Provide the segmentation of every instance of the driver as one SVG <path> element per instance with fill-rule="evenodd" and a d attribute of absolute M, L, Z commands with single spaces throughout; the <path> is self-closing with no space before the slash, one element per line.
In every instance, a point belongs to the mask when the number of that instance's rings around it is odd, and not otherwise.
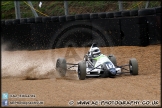
<path fill-rule="evenodd" d="M 96 59 L 95 58 L 101 55 L 101 52 L 99 48 L 97 47 L 91 47 L 88 54 L 89 57 L 91 62 L 94 64 L 96 63 Z"/>
<path fill-rule="evenodd" d="M 101 52 L 99 48 L 98 47 L 94 47 L 90 49 L 89 54 L 90 57 L 95 58 L 101 55 Z"/>

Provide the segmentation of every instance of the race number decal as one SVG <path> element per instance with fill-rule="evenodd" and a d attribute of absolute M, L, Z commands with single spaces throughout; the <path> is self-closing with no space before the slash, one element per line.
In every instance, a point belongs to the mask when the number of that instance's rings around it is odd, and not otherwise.
<path fill-rule="evenodd" d="M 113 66 L 114 65 L 109 62 L 108 63 L 107 61 L 106 66 L 108 69 L 112 68 L 116 68 Z"/>

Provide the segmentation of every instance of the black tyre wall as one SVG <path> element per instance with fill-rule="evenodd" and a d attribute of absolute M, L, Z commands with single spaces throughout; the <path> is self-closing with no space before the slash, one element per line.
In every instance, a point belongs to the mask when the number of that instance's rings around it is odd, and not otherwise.
<path fill-rule="evenodd" d="M 50 45 L 51 38 L 52 38 L 56 31 L 60 28 L 62 23 L 60 22 L 52 22 L 50 23 L 43 23 L 33 24 L 29 27 L 31 27 L 31 35 L 30 40 L 31 38 L 30 45 L 31 43 L 30 48 L 31 50 L 35 50 L 36 48 L 36 50 L 43 49 L 51 49 L 52 47 Z"/>
<path fill-rule="evenodd" d="M 116 12 L 114 12 L 114 16 L 115 18 L 119 17 L 123 17 L 122 16 L 120 11 Z"/>
<path fill-rule="evenodd" d="M 65 22 L 66 20 L 66 16 L 65 15 L 63 16 L 59 16 L 59 21 L 61 22 Z"/>
<path fill-rule="evenodd" d="M 1 40 L 2 38 L 4 43 L 9 43 L 11 44 L 7 44 L 7 49 L 5 50 L 15 50 L 28 49 L 28 48 L 30 45 L 30 36 L 31 36 L 30 32 L 31 34 L 30 29 L 31 31 L 30 26 L 30 24 L 21 24 L 17 25 L 8 25 L 3 27 L 3 32 L 2 30 L 3 34 L 1 36 Z"/>
<path fill-rule="evenodd" d="M 84 20 L 89 20 L 90 18 L 90 14 L 82 14 L 83 21 Z"/>
<path fill-rule="evenodd" d="M 130 16 L 138 16 L 138 10 L 136 9 L 134 10 L 130 10 Z"/>
<path fill-rule="evenodd" d="M 107 13 L 106 14 L 106 18 L 113 18 L 114 17 L 114 13 L 109 12 Z"/>
<path fill-rule="evenodd" d="M 21 18 L 20 20 L 20 24 L 24 24 L 27 23 L 27 18 Z"/>
<path fill-rule="evenodd" d="M 27 18 L 27 23 L 35 23 L 35 18 Z"/>
<path fill-rule="evenodd" d="M 51 17 L 43 17 L 42 20 L 43 23 L 51 22 Z"/>
<path fill-rule="evenodd" d="M 121 30 L 123 34 L 122 37 L 122 45 L 125 46 L 147 46 L 149 43 L 148 39 L 148 35 L 147 31 L 148 33 L 147 19 L 144 17 L 139 17 L 133 18 L 129 17 L 131 18 L 122 18 L 120 19 L 121 23 Z"/>
<path fill-rule="evenodd" d="M 94 13 L 90 14 L 90 19 L 98 19 L 98 14 L 97 13 Z"/>
<path fill-rule="evenodd" d="M 99 18 L 106 18 L 106 12 L 101 12 L 103 13 L 98 13 Z"/>
<path fill-rule="evenodd" d="M 130 16 L 130 11 L 122 11 L 121 13 L 122 17 L 126 17 Z"/>
<path fill-rule="evenodd" d="M 66 16 L 66 21 L 75 21 L 75 16 L 73 15 L 70 15 Z"/>
<path fill-rule="evenodd" d="M 158 44 L 161 43 L 161 25 L 160 21 L 161 23 L 161 18 L 159 16 L 153 15 L 151 16 L 146 16 L 146 18 L 148 22 L 148 30 L 149 44 L 152 45 Z"/>
<path fill-rule="evenodd" d="M 116 46 L 121 45 L 121 36 L 120 27 L 120 23 L 119 19 L 115 18 L 117 19 L 98 19 L 92 20 L 92 26 L 96 26 L 95 25 L 99 26 L 102 30 L 106 32 L 108 37 L 111 38 L 111 42 L 109 42 L 110 46 Z M 107 41 L 109 41 L 108 39 Z"/>
<path fill-rule="evenodd" d="M 156 7 L 155 10 L 156 14 L 159 13 L 161 13 L 161 9 L 162 9 L 161 7 Z"/>
<path fill-rule="evenodd" d="M 149 8 L 147 9 L 142 9 L 138 10 L 138 16 L 143 16 L 152 15 L 156 14 L 156 12 L 154 8 Z"/>
<path fill-rule="evenodd" d="M 5 24 L 5 20 L 1 20 L 1 26 L 4 26 Z"/>
<path fill-rule="evenodd" d="M 14 19 L 13 22 L 14 25 L 20 24 L 20 19 Z"/>
<path fill-rule="evenodd" d="M 83 19 L 82 14 L 76 14 L 75 17 L 76 20 L 82 20 Z"/>
<path fill-rule="evenodd" d="M 13 25 L 13 20 L 11 19 L 9 20 L 5 20 L 5 25 Z"/>
<path fill-rule="evenodd" d="M 35 19 L 35 23 L 42 23 L 42 17 L 36 17 Z"/>
<path fill-rule="evenodd" d="M 52 22 L 59 22 L 59 16 L 52 16 L 51 19 Z"/>
<path fill-rule="evenodd" d="M 98 16 L 101 18 L 97 18 L 97 13 L 89 14 L 80 14 L 73 16 L 61 16 L 45 17 L 44 22 L 41 17 L 33 18 L 12 19 L 8 19 L 4 21 L 2 21 L 1 28 L 1 34 L 4 42 L 10 42 L 10 45 L 11 44 L 9 48 L 13 49 L 20 48 L 18 49 L 23 49 L 27 48 L 35 50 L 36 49 L 48 49 L 53 48 L 48 44 L 50 44 L 53 37 L 61 36 L 61 34 L 65 34 L 69 29 L 68 29 L 64 31 L 64 29 L 66 25 L 71 26 L 75 25 L 74 24 L 79 22 L 81 29 L 82 27 L 82 32 L 84 28 L 88 31 L 89 35 L 93 33 L 95 34 L 96 32 L 97 36 L 108 36 L 104 39 L 109 42 L 109 39 L 106 40 L 107 37 L 110 37 L 112 41 L 110 45 L 111 46 L 129 45 L 141 46 L 145 46 L 149 44 L 158 44 L 161 39 L 161 8 L 157 7 L 159 8 L 146 9 L 138 10 L 138 14 L 137 15 L 137 10 L 132 10 L 130 11 L 130 15 L 129 17 L 121 17 L 121 12 L 107 13 L 99 13 Z M 99 31 L 95 32 L 96 26 L 101 30 Z M 56 35 L 59 31 L 61 33 L 60 34 Z M 128 10 L 125 14 L 127 14 L 126 16 L 128 15 Z M 88 35 L 84 31 L 84 35 Z M 74 36 L 74 34 L 72 38 L 76 38 Z M 67 39 L 71 39 L 68 36 Z M 50 23 L 45 23 L 48 22 L 51 21 Z M 86 24 L 88 23 L 89 25 Z"/>

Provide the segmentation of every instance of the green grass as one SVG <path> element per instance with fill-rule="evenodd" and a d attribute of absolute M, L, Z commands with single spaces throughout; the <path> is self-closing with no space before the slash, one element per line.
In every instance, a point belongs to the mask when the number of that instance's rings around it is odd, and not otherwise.
<path fill-rule="evenodd" d="M 68 1 L 69 13 L 69 15 L 72 15 L 86 13 L 92 13 L 105 12 L 114 11 L 118 11 L 118 1 Z M 31 1 L 39 16 L 46 16 L 44 14 L 48 15 L 49 16 L 59 16 L 64 15 L 64 2 L 62 1 L 42 1 L 42 5 L 41 9 L 38 5 L 39 5 L 39 1 Z M 15 12 L 14 1 L 1 1 L 1 19 L 15 19 Z M 123 1 L 123 9 L 125 10 L 138 9 L 145 8 L 146 1 Z M 24 3 L 24 1 L 20 1 L 20 5 L 21 17 L 24 18 L 30 17 L 34 17 L 30 8 L 27 4 Z M 161 6 L 161 2 L 159 1 L 150 1 L 149 6 L 149 8 L 153 7 L 157 7 Z M 42 12 L 43 14 L 41 14 Z"/>

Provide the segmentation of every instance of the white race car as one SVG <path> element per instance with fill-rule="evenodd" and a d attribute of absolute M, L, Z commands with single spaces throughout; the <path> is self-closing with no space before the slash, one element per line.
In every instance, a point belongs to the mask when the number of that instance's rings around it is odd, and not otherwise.
<path fill-rule="evenodd" d="M 88 53 L 88 54 L 85 55 L 83 61 L 80 62 L 76 64 L 70 63 L 66 63 L 66 60 L 63 58 L 58 58 L 56 62 L 56 69 L 63 78 L 66 74 L 66 72 L 67 70 L 72 68 L 73 67 L 78 67 L 77 70 L 78 76 L 80 80 L 84 80 L 85 79 L 89 76 L 99 76 L 104 78 L 109 77 L 116 77 L 114 76 L 119 75 L 125 73 L 130 73 L 132 75 L 138 75 L 138 64 L 136 59 L 135 58 L 131 58 L 129 61 L 129 64 L 120 66 L 117 66 L 117 64 L 115 56 L 113 55 L 106 56 L 106 55 L 100 53 L 100 51 L 98 47 L 96 47 L 96 44 L 92 44 L 92 45 Z M 122 70 L 126 70 L 129 72 L 122 72 Z M 128 69 L 124 68 L 127 66 L 130 68 Z M 95 56 L 96 55 L 98 56 Z"/>

